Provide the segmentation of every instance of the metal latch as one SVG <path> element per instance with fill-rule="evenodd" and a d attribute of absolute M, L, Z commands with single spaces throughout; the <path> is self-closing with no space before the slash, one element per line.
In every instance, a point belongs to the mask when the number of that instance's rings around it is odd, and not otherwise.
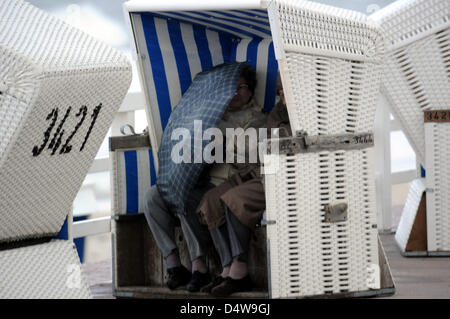
<path fill-rule="evenodd" d="M 375 146 L 374 145 L 374 138 L 373 133 L 342 134 L 323 136 L 325 135 L 308 136 L 305 132 L 297 132 L 295 137 L 274 138 L 267 140 L 267 154 L 292 154 L 316 152 L 344 150 L 359 150 Z"/>
<path fill-rule="evenodd" d="M 325 211 L 325 222 L 334 223 L 336 222 L 347 221 L 348 207 L 347 203 L 336 203 L 334 204 L 329 204 L 324 207 Z"/>
<path fill-rule="evenodd" d="M 271 225 L 276 224 L 276 221 L 272 220 L 261 220 L 261 225 Z"/>

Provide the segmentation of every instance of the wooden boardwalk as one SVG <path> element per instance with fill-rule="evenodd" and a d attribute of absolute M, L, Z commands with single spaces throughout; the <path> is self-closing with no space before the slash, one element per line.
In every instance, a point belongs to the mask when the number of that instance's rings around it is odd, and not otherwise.
<path fill-rule="evenodd" d="M 450 257 L 403 257 L 395 242 L 393 233 L 380 235 L 390 266 L 396 287 L 396 292 L 393 296 L 376 298 L 395 299 L 450 299 Z M 112 285 L 111 260 L 105 260 L 105 261 L 97 263 L 83 265 L 84 271 L 91 289 L 92 294 L 94 298 L 102 299 L 107 298 L 114 298 L 112 292 Z"/>

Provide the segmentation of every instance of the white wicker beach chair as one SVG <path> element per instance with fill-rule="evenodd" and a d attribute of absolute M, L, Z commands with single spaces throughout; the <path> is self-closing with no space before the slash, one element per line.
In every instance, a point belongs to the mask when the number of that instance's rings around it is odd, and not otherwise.
<path fill-rule="evenodd" d="M 69 299 L 90 298 L 91 294 L 87 281 L 83 273 L 75 247 L 70 241 L 62 240 L 55 240 L 47 243 L 0 251 L 0 282 L 2 283 L 0 287 L 0 299 Z"/>
<path fill-rule="evenodd" d="M 126 93 L 131 80 L 131 68 L 125 57 L 117 51 L 22 1 L 0 0 L 0 110 L 1 124 L 0 137 L 0 242 L 55 235 L 59 232 L 65 218 L 72 208 L 72 203 L 90 167 L 116 112 Z"/>
<path fill-rule="evenodd" d="M 311 151 L 296 153 L 290 151 L 283 155 L 269 155 L 271 164 L 265 163 L 266 183 L 267 219 L 276 223 L 267 227 L 270 244 L 271 291 L 273 297 L 289 297 L 369 291 L 380 288 L 376 216 L 375 184 L 372 159 L 373 143 L 362 149 L 350 149 L 327 147 L 313 151 L 313 143 L 309 147 Z M 268 10 L 290 118 L 293 129 L 320 138 L 344 134 L 373 133 L 375 111 L 381 76 L 384 48 L 380 30 L 362 14 L 304 1 L 272 1 Z M 326 210 L 335 204 L 347 206 L 347 218 L 336 222 L 327 218 Z"/>
<path fill-rule="evenodd" d="M 373 14 L 371 18 L 381 25 L 387 51 L 383 84 L 383 91 L 390 103 L 394 116 L 400 123 L 405 134 L 416 153 L 419 163 L 425 167 L 427 192 L 426 201 L 427 231 L 428 251 L 450 251 L 450 180 L 450 145 L 447 140 L 450 133 L 450 112 L 440 112 L 444 110 L 450 110 L 450 2 L 446 0 L 400 0 Z M 415 215 L 415 211 L 404 210 L 402 218 L 409 218 L 407 214 Z M 412 188 L 410 196 L 415 197 L 415 192 Z M 397 239 L 401 247 L 402 239 Z"/>
<path fill-rule="evenodd" d="M 266 176 L 267 230 L 270 269 L 269 276 L 271 297 L 300 297 L 330 293 L 350 296 L 354 293 L 375 294 L 380 287 L 380 274 L 377 236 L 374 179 L 372 160 L 372 135 L 384 53 L 384 45 L 380 30 L 362 14 L 304 1 L 284 1 L 236 0 L 219 3 L 210 1 L 149 3 L 135 0 L 125 3 L 125 10 L 135 42 L 136 54 L 140 74 L 148 102 L 147 111 L 152 149 L 157 151 L 165 124 L 173 106 L 179 101 L 184 88 L 190 84 L 194 75 L 209 66 L 232 61 L 249 61 L 257 70 L 259 85 L 256 98 L 269 112 L 274 102 L 276 71 L 280 69 L 293 131 L 307 132 L 313 142 L 325 136 L 348 135 L 340 140 L 343 144 L 353 144 L 357 135 L 362 146 L 356 149 L 337 143 L 337 148 L 317 152 L 268 156 L 274 163 L 273 170 Z M 342 201 L 348 206 L 346 219 L 331 223 L 325 220 L 324 206 Z"/>
<path fill-rule="evenodd" d="M 124 56 L 117 51 L 21 0 L 0 0 L 0 226 L 1 262 L 0 297 L 82 297 L 89 296 L 88 288 L 84 283 L 76 289 L 69 289 L 65 281 L 71 273 L 66 268 L 70 265 L 79 267 L 79 260 L 72 243 L 54 240 L 49 243 L 25 247 L 31 244 L 47 241 L 57 235 L 72 207 L 72 203 L 87 173 L 131 82 L 131 66 Z"/>

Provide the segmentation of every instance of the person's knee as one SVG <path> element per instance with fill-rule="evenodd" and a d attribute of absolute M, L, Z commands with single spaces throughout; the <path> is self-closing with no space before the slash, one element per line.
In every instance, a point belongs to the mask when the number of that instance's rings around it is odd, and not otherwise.
<path fill-rule="evenodd" d="M 159 199 L 160 195 L 158 190 L 155 185 L 147 190 L 144 196 L 144 212 L 148 214 L 150 214 L 151 208 L 157 206 L 159 203 Z"/>

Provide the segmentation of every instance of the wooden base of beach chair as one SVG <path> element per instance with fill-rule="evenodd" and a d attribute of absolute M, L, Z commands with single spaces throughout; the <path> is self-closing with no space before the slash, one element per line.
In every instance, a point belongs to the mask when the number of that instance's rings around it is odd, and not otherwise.
<path fill-rule="evenodd" d="M 432 251 L 428 250 L 427 237 L 427 196 L 424 179 L 417 179 L 412 182 L 399 225 L 397 229 L 395 239 L 403 257 L 446 257 L 450 256 L 450 251 Z"/>
<path fill-rule="evenodd" d="M 196 299 L 213 298 L 208 293 L 190 293 L 182 287 L 175 290 L 168 289 L 165 285 L 167 276 L 165 263 L 148 226 L 144 214 L 135 214 L 133 215 L 121 215 L 113 218 L 112 246 L 113 252 L 113 295 L 118 298 L 192 298 Z M 266 233 L 265 226 L 256 229 L 255 234 L 252 239 L 249 252 L 249 271 L 255 285 L 253 291 L 233 294 L 230 298 L 258 299 L 269 298 L 268 291 Z M 349 298 L 391 295 L 395 293 L 395 288 L 388 263 L 382 246 L 379 241 L 379 260 L 381 276 L 381 289 L 374 290 L 317 296 L 305 296 L 305 298 Z M 182 262 L 186 266 L 190 265 L 187 248 L 182 236 L 181 230 L 177 227 L 176 236 Z M 207 257 L 207 263 L 211 273 L 218 274 L 221 270 L 218 258 L 212 247 Z"/>
<path fill-rule="evenodd" d="M 118 297 L 142 297 L 167 298 L 171 296 L 180 299 L 185 293 L 186 297 L 202 298 L 202 294 L 192 294 L 185 290 L 176 290 L 172 291 L 166 288 L 167 273 L 165 262 L 149 228 L 144 214 L 134 214 L 132 215 L 121 215 L 113 218 L 112 246 L 113 250 L 113 284 L 114 294 Z M 256 230 L 251 242 L 249 253 L 249 271 L 255 286 L 255 292 L 242 294 L 243 298 L 263 298 L 267 296 L 267 261 L 265 228 L 261 227 Z M 190 260 L 186 244 L 180 228 L 176 227 L 176 239 L 181 260 L 186 267 L 190 268 Z M 217 255 L 212 245 L 205 260 L 212 275 L 220 273 L 222 269 Z"/>

